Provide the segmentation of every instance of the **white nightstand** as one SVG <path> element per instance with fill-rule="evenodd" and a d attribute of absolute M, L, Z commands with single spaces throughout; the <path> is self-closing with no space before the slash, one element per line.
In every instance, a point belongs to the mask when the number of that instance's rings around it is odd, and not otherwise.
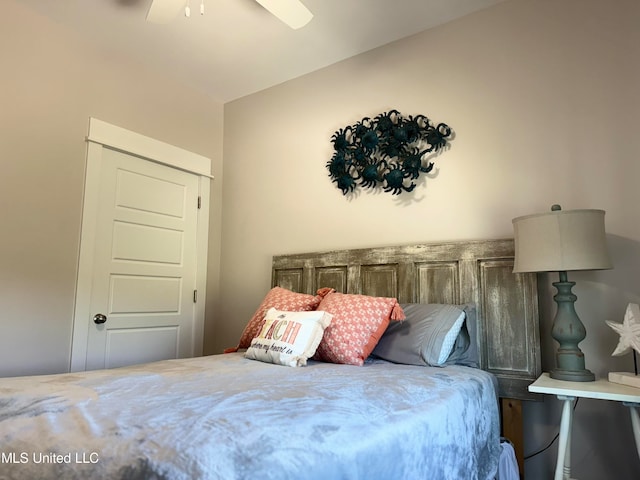
<path fill-rule="evenodd" d="M 551 379 L 548 373 L 543 373 L 537 380 L 528 387 L 530 392 L 556 395 L 558 399 L 563 401 L 563 406 L 559 437 L 558 454 L 554 480 L 565 480 L 570 479 L 570 442 L 573 414 L 573 405 L 576 398 L 587 398 L 616 401 L 621 402 L 630 409 L 632 425 L 637 449 L 640 457 L 640 416 L 637 409 L 640 408 L 640 389 L 620 384 L 612 383 L 605 379 L 601 379 L 591 382 L 574 382 Z"/>

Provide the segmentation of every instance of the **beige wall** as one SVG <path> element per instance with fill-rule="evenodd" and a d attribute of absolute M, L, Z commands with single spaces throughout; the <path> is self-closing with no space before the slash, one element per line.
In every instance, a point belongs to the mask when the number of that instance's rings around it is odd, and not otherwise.
<path fill-rule="evenodd" d="M 580 272 L 569 276 L 576 281 L 577 307 L 590 335 L 582 344 L 588 367 L 600 375 L 633 367 L 631 357 L 610 358 L 618 338 L 603 322 L 607 319 L 621 321 L 628 302 L 640 302 L 640 188 L 640 140 L 637 116 L 640 111 L 640 1 L 616 0 L 606 4 L 596 0 L 514 0 L 225 105 L 224 159 L 225 165 L 221 311 L 216 323 L 215 351 L 234 344 L 270 284 L 270 259 L 274 254 L 431 241 L 512 237 L 512 217 L 546 210 L 555 202 L 566 208 L 601 208 L 607 211 L 606 223 L 615 269 L 603 272 Z M 411 196 L 367 192 L 347 198 L 330 182 L 325 165 L 331 156 L 330 137 L 338 128 L 394 108 L 408 115 L 423 114 L 452 126 L 456 134 L 451 148 L 436 160 L 435 176 L 422 181 Z M 576 477 L 583 479 L 637 479 L 640 471 L 626 408 L 614 403 L 581 400 L 576 411 L 574 460 Z M 551 398 L 542 403 L 525 404 L 526 453 L 545 447 L 557 431 L 560 413 L 558 402 Z M 554 347 L 549 335 L 553 306 L 551 277 L 541 275 L 543 368 L 552 368 Z M 550 478 L 556 447 L 526 462 L 528 479 Z"/>
<path fill-rule="evenodd" d="M 0 56 L 2 63 L 0 78 L 0 139 L 2 227 L 0 242 L 0 376 L 69 371 L 75 287 L 77 269 L 86 148 L 84 140 L 91 116 L 206 156 L 213 160 L 213 172 L 217 177 L 212 186 L 210 269 L 209 284 L 214 290 L 208 301 L 211 309 L 215 303 L 218 281 L 220 214 L 221 205 L 222 105 L 199 93 L 98 48 L 87 45 L 77 37 L 13 1 L 4 1 L 0 18 Z M 208 315 L 206 330 L 210 339 L 211 316 Z"/>

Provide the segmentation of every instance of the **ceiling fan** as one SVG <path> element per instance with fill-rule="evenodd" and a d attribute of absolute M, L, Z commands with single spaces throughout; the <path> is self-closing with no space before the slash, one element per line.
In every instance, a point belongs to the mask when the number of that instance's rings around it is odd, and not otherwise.
<path fill-rule="evenodd" d="M 314 15 L 298 0 L 254 0 L 283 22 L 293 29 L 299 29 L 308 23 Z M 152 0 L 151 4 L 147 13 L 146 20 L 153 23 L 168 23 L 177 16 L 181 9 L 185 9 L 186 15 L 190 14 L 189 4 L 188 0 Z M 201 14 L 205 5 L 201 2 Z"/>

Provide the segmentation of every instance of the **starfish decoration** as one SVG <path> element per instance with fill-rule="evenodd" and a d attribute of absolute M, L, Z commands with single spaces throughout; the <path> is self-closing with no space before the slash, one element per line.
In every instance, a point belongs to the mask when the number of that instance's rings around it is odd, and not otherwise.
<path fill-rule="evenodd" d="M 622 324 L 612 322 L 607 320 L 606 323 L 621 336 L 618 344 L 611 356 L 620 356 L 626 354 L 632 349 L 640 353 L 640 306 L 637 304 L 629 303 Z"/>

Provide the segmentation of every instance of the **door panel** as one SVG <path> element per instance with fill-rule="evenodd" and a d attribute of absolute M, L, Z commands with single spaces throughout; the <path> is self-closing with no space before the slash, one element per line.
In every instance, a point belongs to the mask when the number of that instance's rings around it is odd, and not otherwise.
<path fill-rule="evenodd" d="M 163 328 L 158 327 L 139 329 L 112 329 L 108 331 L 106 342 L 107 361 L 104 368 L 114 368 L 139 363 L 156 361 L 171 358 L 178 358 L 178 346 L 179 330 L 177 326 Z"/>
<path fill-rule="evenodd" d="M 137 261 L 179 265 L 182 261 L 184 237 L 184 232 L 153 226 L 115 221 L 113 236 L 113 258 L 123 261 Z"/>
<path fill-rule="evenodd" d="M 111 314 L 132 314 L 157 313 L 178 314 L 180 311 L 182 283 L 180 278 L 111 275 L 110 304 L 109 310 Z"/>
<path fill-rule="evenodd" d="M 185 216 L 185 186 L 177 183 L 131 171 L 123 169 L 118 171 L 117 180 L 116 205 L 120 208 L 126 208 L 159 215 L 172 216 L 181 219 Z"/>

